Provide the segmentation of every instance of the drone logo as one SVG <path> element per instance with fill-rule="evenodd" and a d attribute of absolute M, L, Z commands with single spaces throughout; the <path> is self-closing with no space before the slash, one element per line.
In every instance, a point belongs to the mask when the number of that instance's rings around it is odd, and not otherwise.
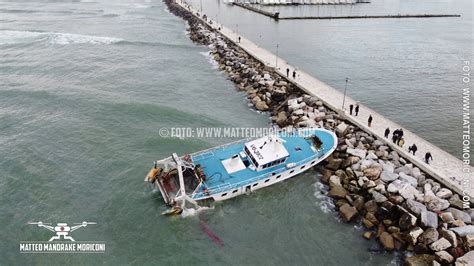
<path fill-rule="evenodd" d="M 67 223 L 58 223 L 53 227 L 51 223 L 44 223 L 40 221 L 38 222 L 31 222 L 27 224 L 34 225 L 44 228 L 52 232 L 56 232 L 56 235 L 51 237 L 49 240 L 49 242 L 56 240 L 61 240 L 61 236 L 64 240 L 76 241 L 70 235 L 69 237 L 69 233 L 74 231 L 80 228 L 85 227 L 88 225 L 97 224 L 94 222 L 87 222 L 85 221 L 81 223 L 74 223 L 75 225 L 74 226 L 70 226 L 69 227 Z"/>

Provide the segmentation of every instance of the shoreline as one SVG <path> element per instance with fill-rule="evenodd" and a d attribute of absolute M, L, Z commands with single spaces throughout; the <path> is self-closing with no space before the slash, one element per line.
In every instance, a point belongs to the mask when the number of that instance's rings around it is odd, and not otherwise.
<path fill-rule="evenodd" d="M 431 263 L 435 260 L 443 264 L 473 260 L 474 254 L 474 241 L 473 210 L 463 210 L 463 202 L 455 190 L 449 189 L 432 179 L 431 173 L 414 165 L 398 154 L 397 149 L 353 119 L 348 118 L 346 114 L 322 99 L 311 95 L 303 88 L 296 85 L 280 70 L 263 63 L 251 53 L 241 48 L 232 40 L 208 25 L 207 19 L 186 9 L 186 5 L 170 0 L 164 0 L 170 12 L 182 18 L 188 22 L 189 37 L 196 43 L 210 47 L 210 53 L 219 66 L 235 84 L 238 90 L 246 92 L 248 99 L 258 111 L 272 113 L 272 122 L 282 128 L 287 126 L 302 127 L 324 127 L 335 131 L 339 139 L 338 149 L 327 159 L 322 172 L 321 181 L 330 187 L 328 195 L 335 200 L 335 204 L 344 222 L 351 222 L 360 219 L 365 227 L 364 237 L 368 239 L 376 237 L 386 250 L 404 250 L 413 251 L 416 255 L 407 258 L 405 263 L 411 265 L 422 262 Z"/>

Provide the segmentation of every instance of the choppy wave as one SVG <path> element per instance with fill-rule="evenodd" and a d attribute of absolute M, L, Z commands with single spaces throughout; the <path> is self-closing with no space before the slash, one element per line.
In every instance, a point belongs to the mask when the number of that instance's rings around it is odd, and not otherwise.
<path fill-rule="evenodd" d="M 316 202 L 317 204 L 321 209 L 324 213 L 334 213 L 335 211 L 335 205 L 330 197 L 327 196 L 328 191 L 329 187 L 325 185 L 319 181 L 317 181 L 314 185 L 315 189 L 314 196 L 315 196 L 317 200 Z"/>
<path fill-rule="evenodd" d="M 86 35 L 67 33 L 47 32 L 25 31 L 1 30 L 0 33 L 0 45 L 3 44 L 28 43 L 33 42 L 48 41 L 52 44 L 62 45 L 73 44 L 110 44 L 117 43 L 123 41 L 123 39 L 110 37 L 105 37 Z"/>
<path fill-rule="evenodd" d="M 210 52 L 200 52 L 201 55 L 205 56 L 208 60 L 210 64 L 211 64 L 213 69 L 217 69 L 219 66 L 218 62 L 215 60 L 214 59 Z"/>

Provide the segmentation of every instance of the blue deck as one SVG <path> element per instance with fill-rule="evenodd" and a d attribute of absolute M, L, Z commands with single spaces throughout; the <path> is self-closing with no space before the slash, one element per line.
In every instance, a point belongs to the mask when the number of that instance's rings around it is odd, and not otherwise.
<path fill-rule="evenodd" d="M 247 168 L 229 175 L 220 161 L 230 158 L 244 150 L 244 146 L 245 142 L 240 142 L 235 144 L 214 149 L 193 155 L 192 158 L 195 165 L 200 164 L 203 169 L 206 176 L 206 180 L 205 184 L 211 194 L 218 193 L 250 184 L 265 178 L 272 173 L 277 174 L 286 170 L 286 165 L 290 163 L 294 163 L 298 165 L 308 162 L 310 160 L 321 157 L 331 150 L 335 144 L 335 140 L 332 134 L 326 131 L 315 129 L 314 130 L 304 131 L 299 134 L 295 133 L 294 137 L 287 134 L 280 136 L 285 142 L 283 144 L 290 155 L 284 164 L 279 165 L 259 171 L 257 171 Z M 311 140 L 303 138 L 308 135 L 316 134 L 323 143 L 322 148 L 319 152 L 313 152 Z M 194 197 L 201 197 L 203 192 L 203 187 L 200 187 L 199 194 Z"/>

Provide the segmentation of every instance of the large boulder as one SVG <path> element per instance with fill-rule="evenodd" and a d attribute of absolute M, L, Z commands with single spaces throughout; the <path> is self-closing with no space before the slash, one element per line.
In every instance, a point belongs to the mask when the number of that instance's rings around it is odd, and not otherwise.
<path fill-rule="evenodd" d="M 383 170 L 380 176 L 381 180 L 385 182 L 390 182 L 396 180 L 399 176 L 399 175 L 395 173 L 388 170 Z"/>
<path fill-rule="evenodd" d="M 388 200 L 387 197 L 386 197 L 382 194 L 374 190 L 371 194 L 372 194 L 372 196 L 375 201 L 375 202 L 380 203 L 384 202 Z"/>
<path fill-rule="evenodd" d="M 453 213 L 447 212 L 442 212 L 441 214 L 440 212 L 440 217 L 442 221 L 446 223 L 451 223 L 455 221 L 453 220 L 455 220 L 453 215 L 451 214 Z"/>
<path fill-rule="evenodd" d="M 434 228 L 428 228 L 419 236 L 418 241 L 423 244 L 427 245 L 431 244 L 439 239 L 439 235 L 438 231 Z"/>
<path fill-rule="evenodd" d="M 375 213 L 377 211 L 378 207 L 377 203 L 373 200 L 369 200 L 371 201 L 367 201 L 364 205 L 365 210 L 368 212 L 370 212 Z"/>
<path fill-rule="evenodd" d="M 450 198 L 453 194 L 452 191 L 446 188 L 441 188 L 436 194 L 436 196 L 442 199 L 446 199 Z"/>
<path fill-rule="evenodd" d="M 425 203 L 425 204 L 430 211 L 438 212 L 446 209 L 450 206 L 449 201 L 442 199 L 439 198 L 434 195 L 426 195 L 424 199 Z"/>
<path fill-rule="evenodd" d="M 339 176 L 333 175 L 329 178 L 329 183 L 330 187 L 338 186 L 342 187 L 341 181 Z"/>
<path fill-rule="evenodd" d="M 366 155 L 367 151 L 363 149 L 356 149 L 348 148 L 346 151 L 348 154 L 359 157 L 359 158 L 364 159 Z"/>
<path fill-rule="evenodd" d="M 374 180 L 378 179 L 382 171 L 382 167 L 380 165 L 374 164 L 368 168 L 364 169 L 363 172 L 365 176 L 372 180 Z"/>
<path fill-rule="evenodd" d="M 421 212 L 420 218 L 420 222 L 422 226 L 436 228 L 438 227 L 438 218 L 436 214 L 436 213 L 429 211 L 425 210 Z"/>
<path fill-rule="evenodd" d="M 401 196 L 407 200 L 409 199 L 413 199 L 412 200 L 420 196 L 421 193 L 414 187 L 411 185 L 407 183 L 405 183 L 401 189 L 398 192 Z"/>
<path fill-rule="evenodd" d="M 419 254 L 405 258 L 405 266 L 432 266 L 435 259 L 435 256 L 427 254 Z"/>
<path fill-rule="evenodd" d="M 463 221 L 465 223 L 471 223 L 471 216 L 467 213 L 457 209 L 453 208 L 449 208 L 448 211 L 452 213 L 452 214 L 455 219 Z"/>
<path fill-rule="evenodd" d="M 387 232 L 384 232 L 379 236 L 379 240 L 384 248 L 384 249 L 389 250 L 393 250 L 395 247 L 394 239 L 393 239 L 392 235 Z"/>
<path fill-rule="evenodd" d="M 339 208 L 339 212 L 344 220 L 344 221 L 349 222 L 354 219 L 357 215 L 357 211 L 355 207 L 348 205 L 350 204 L 345 203 Z"/>
<path fill-rule="evenodd" d="M 436 251 L 440 251 L 445 250 L 450 247 L 451 247 L 451 243 L 446 239 L 445 238 L 441 238 L 431 244 L 429 245 L 430 249 L 436 252 Z"/>
<path fill-rule="evenodd" d="M 348 192 L 341 186 L 333 186 L 329 192 L 328 195 L 330 197 L 338 199 L 345 199 L 348 194 Z"/>
<path fill-rule="evenodd" d="M 336 133 L 338 137 L 343 137 L 347 131 L 348 127 L 349 126 L 345 123 L 343 122 L 339 124 L 336 128 Z"/>
<path fill-rule="evenodd" d="M 417 215 L 422 215 L 420 214 L 424 211 L 426 211 L 426 209 L 425 205 L 421 203 L 411 199 L 408 199 L 406 202 L 406 207 L 413 213 Z"/>
<path fill-rule="evenodd" d="M 336 159 L 331 156 L 327 158 L 327 164 L 324 166 L 327 168 L 335 171 L 339 169 L 341 164 L 343 160 L 339 158 L 336 158 Z"/>
<path fill-rule="evenodd" d="M 406 182 L 410 183 L 412 186 L 416 187 L 418 184 L 418 180 L 415 178 L 406 174 L 403 172 L 402 171 L 399 175 L 399 179 Z"/>
<path fill-rule="evenodd" d="M 282 111 L 278 113 L 276 120 L 277 125 L 282 128 L 286 126 L 287 126 L 287 122 L 288 118 L 285 111 Z"/>
<path fill-rule="evenodd" d="M 457 260 L 455 262 L 455 266 L 473 266 L 474 264 L 474 251 L 469 251 L 469 252 L 464 255 L 464 256 L 457 258 Z"/>
<path fill-rule="evenodd" d="M 417 242 L 418 237 L 423 234 L 424 230 L 419 227 L 415 227 L 411 229 L 410 230 L 407 236 L 409 241 L 411 245 L 415 245 Z"/>
<path fill-rule="evenodd" d="M 437 261 L 443 264 L 444 265 L 452 263 L 454 261 L 454 257 L 447 252 L 443 250 L 444 251 L 439 251 L 435 253 Z"/>
<path fill-rule="evenodd" d="M 442 228 L 439 231 L 439 235 L 444 238 L 448 240 L 454 248 L 455 247 L 459 244 L 458 243 L 457 238 L 455 233 L 453 231 Z"/>
<path fill-rule="evenodd" d="M 468 235 L 474 235 L 474 225 L 469 225 L 460 227 L 455 227 L 448 229 L 456 233 L 458 236 L 463 237 L 467 236 Z"/>
<path fill-rule="evenodd" d="M 473 250 L 474 250 L 474 235 L 467 235 L 464 239 L 464 245 L 465 249 L 470 251 Z M 449 231 L 447 232 L 451 232 L 453 231 Z"/>
<path fill-rule="evenodd" d="M 264 101 L 260 101 L 256 103 L 255 106 L 257 110 L 262 111 L 267 111 L 269 108 L 267 104 Z"/>
<path fill-rule="evenodd" d="M 400 217 L 399 222 L 399 226 L 402 230 L 406 230 L 416 225 L 417 218 L 413 215 L 407 212 Z"/>

